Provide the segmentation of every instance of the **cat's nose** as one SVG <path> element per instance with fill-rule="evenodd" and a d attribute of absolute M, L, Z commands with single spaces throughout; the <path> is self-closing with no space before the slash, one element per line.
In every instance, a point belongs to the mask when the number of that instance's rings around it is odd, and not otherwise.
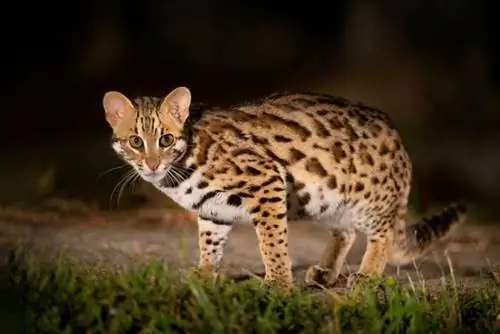
<path fill-rule="evenodd" d="M 146 164 L 151 171 L 156 171 L 158 169 L 159 165 L 159 161 L 152 160 L 148 160 L 147 162 L 146 160 Z"/>

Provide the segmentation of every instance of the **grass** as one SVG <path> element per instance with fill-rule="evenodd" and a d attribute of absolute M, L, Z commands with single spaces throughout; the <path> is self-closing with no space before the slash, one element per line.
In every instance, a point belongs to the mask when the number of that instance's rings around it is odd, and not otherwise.
<path fill-rule="evenodd" d="M 172 272 L 160 263 L 154 262 L 128 272 L 92 270 L 63 258 L 49 262 L 38 261 L 24 250 L 16 250 L 9 259 L 10 290 L 22 297 L 23 323 L 27 332 L 46 333 L 267 333 L 333 333 L 344 332 L 367 333 L 465 333 L 469 332 L 490 333 L 495 332 L 495 319 L 500 311 L 500 301 L 495 286 L 488 283 L 479 291 L 461 291 L 445 288 L 433 294 L 400 286 L 390 279 L 383 281 L 383 290 L 363 289 L 344 295 L 326 292 L 315 295 L 299 289 L 287 294 L 276 288 L 266 286 L 257 278 L 237 283 L 226 279 L 216 284 L 198 279 L 183 277 Z"/>

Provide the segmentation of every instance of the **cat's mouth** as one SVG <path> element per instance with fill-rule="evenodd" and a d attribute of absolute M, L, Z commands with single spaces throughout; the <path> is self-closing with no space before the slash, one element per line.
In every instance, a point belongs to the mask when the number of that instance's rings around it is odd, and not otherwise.
<path fill-rule="evenodd" d="M 161 181 L 165 176 L 166 172 L 166 171 L 162 170 L 164 171 L 153 171 L 149 172 L 143 171 L 141 174 L 142 177 L 147 181 L 153 183 Z"/>

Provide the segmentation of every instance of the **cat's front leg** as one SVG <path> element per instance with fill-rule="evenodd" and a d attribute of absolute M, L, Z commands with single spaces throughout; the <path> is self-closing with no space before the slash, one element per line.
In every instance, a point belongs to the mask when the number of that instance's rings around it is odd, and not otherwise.
<path fill-rule="evenodd" d="M 216 276 L 219 271 L 223 255 L 225 245 L 227 241 L 228 235 L 232 228 L 232 224 L 200 218 L 198 218 L 198 239 L 200 255 L 199 262 L 199 269 L 204 272 L 208 272 Z"/>

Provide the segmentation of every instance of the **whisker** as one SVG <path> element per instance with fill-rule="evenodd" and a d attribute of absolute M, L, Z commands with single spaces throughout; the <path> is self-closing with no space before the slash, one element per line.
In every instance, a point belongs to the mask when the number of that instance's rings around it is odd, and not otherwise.
<path fill-rule="evenodd" d="M 134 173 L 129 174 L 125 182 L 123 182 L 119 192 L 118 195 L 117 203 L 119 207 L 119 202 L 123 194 L 123 193 L 128 185 L 130 185 L 132 180 L 135 179 L 136 174 L 134 169 Z"/>
<path fill-rule="evenodd" d="M 171 181 L 168 181 L 172 184 L 175 184 L 176 182 L 176 178 L 174 172 L 174 170 L 173 169 L 169 169 L 169 180 Z"/>
<path fill-rule="evenodd" d="M 133 180 L 132 179 L 131 191 L 134 191 L 136 189 L 136 185 L 140 182 L 141 179 L 139 174 L 136 173 Z"/>
<path fill-rule="evenodd" d="M 113 167 L 100 173 L 97 177 L 98 178 L 99 178 L 113 171 L 121 169 L 126 167 L 128 166 L 130 166 L 126 163 L 123 164 L 115 167 Z"/>
<path fill-rule="evenodd" d="M 182 176 L 177 170 L 176 168 L 171 168 L 170 170 L 172 173 L 173 178 L 174 176 L 174 180 L 176 183 L 180 183 L 182 182 L 184 178 Z"/>
<path fill-rule="evenodd" d="M 127 177 L 130 173 L 130 171 L 129 170 L 126 174 L 121 177 L 113 189 L 113 190 L 110 197 L 110 205 L 111 207 L 112 203 L 114 197 L 117 193 L 121 185 L 126 179 Z"/>
<path fill-rule="evenodd" d="M 130 171 L 126 171 L 123 175 L 121 175 L 117 183 L 113 189 L 111 193 L 110 200 L 111 201 L 115 192 L 121 183 L 128 175 L 132 171 L 128 170 Z"/>
<path fill-rule="evenodd" d="M 119 208 L 119 203 L 121 195 L 123 191 L 123 189 L 129 181 L 129 180 L 135 176 L 136 172 L 133 168 L 132 169 L 123 174 L 113 189 L 113 190 L 110 197 L 110 206 L 112 206 L 113 198 L 116 194 L 117 204 Z"/>
<path fill-rule="evenodd" d="M 173 166 L 172 164 L 172 169 L 178 174 L 181 179 L 181 181 L 184 181 L 190 177 L 194 169 L 195 168 L 190 167 L 188 168 L 176 165 L 175 163 Z"/>
<path fill-rule="evenodd" d="M 169 168 L 166 172 L 165 177 L 167 179 L 167 183 L 171 184 L 172 183 L 171 172 Z"/>
<path fill-rule="evenodd" d="M 176 169 L 176 170 L 187 174 L 185 175 L 188 176 L 190 172 L 191 172 L 196 169 L 192 167 L 188 167 L 180 166 L 178 164 L 174 163 L 173 162 L 171 166 Z"/>

